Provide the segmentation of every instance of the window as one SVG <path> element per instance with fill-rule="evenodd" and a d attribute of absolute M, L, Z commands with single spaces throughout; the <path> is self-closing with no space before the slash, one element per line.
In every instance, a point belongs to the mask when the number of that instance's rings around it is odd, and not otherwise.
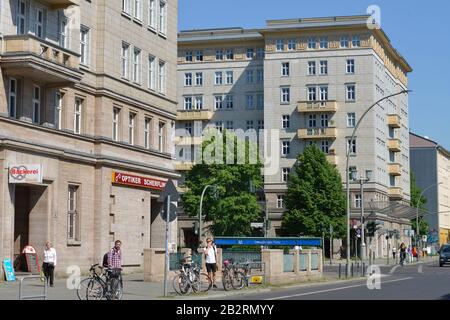
<path fill-rule="evenodd" d="M 184 110 L 192 110 L 192 97 L 184 97 Z"/>
<path fill-rule="evenodd" d="M 203 97 L 201 96 L 196 96 L 195 99 L 195 109 L 198 110 L 202 110 L 203 108 Z"/>
<path fill-rule="evenodd" d="M 323 128 L 327 128 L 329 125 L 329 118 L 328 114 L 322 114 L 321 117 L 321 127 Z"/>
<path fill-rule="evenodd" d="M 17 34 L 25 34 L 26 32 L 26 6 L 25 1 L 21 0 L 20 0 L 18 4 L 17 19 Z"/>
<path fill-rule="evenodd" d="M 77 186 L 69 185 L 68 188 L 68 229 L 67 238 L 71 240 L 79 240 L 79 223 L 78 200 L 78 191 L 79 187 Z"/>
<path fill-rule="evenodd" d="M 148 72 L 148 85 L 149 89 L 154 90 L 156 90 L 156 61 L 155 57 L 150 55 L 149 57 Z"/>
<path fill-rule="evenodd" d="M 281 181 L 284 182 L 288 182 L 288 178 L 290 174 L 290 168 L 282 168 L 282 174 Z"/>
<path fill-rule="evenodd" d="M 328 101 L 328 86 L 320 86 L 319 91 L 320 89 L 320 101 Z"/>
<path fill-rule="evenodd" d="M 282 127 L 283 129 L 287 129 L 290 128 L 290 115 L 283 115 L 282 118 Z"/>
<path fill-rule="evenodd" d="M 37 9 L 36 12 L 36 19 L 35 34 L 37 37 L 42 38 L 44 37 L 44 13 L 42 9 Z"/>
<path fill-rule="evenodd" d="M 185 130 L 191 137 L 192 135 L 192 122 L 186 122 L 185 125 Z"/>
<path fill-rule="evenodd" d="M 308 92 L 308 99 L 306 100 L 311 101 L 315 101 L 317 100 L 317 96 L 316 94 L 317 92 L 316 87 L 309 87 L 307 88 Z"/>
<path fill-rule="evenodd" d="M 316 128 L 317 126 L 317 118 L 315 114 L 310 114 L 309 116 L 308 123 L 308 127 L 311 128 Z"/>
<path fill-rule="evenodd" d="M 185 84 L 183 85 L 188 86 L 192 86 L 192 73 L 185 73 Z"/>
<path fill-rule="evenodd" d="M 350 128 L 354 128 L 356 125 L 356 117 L 355 113 L 347 113 L 347 127 Z"/>
<path fill-rule="evenodd" d="M 221 133 L 223 132 L 223 122 L 221 121 L 216 121 L 215 124 L 215 129 Z"/>
<path fill-rule="evenodd" d="M 265 49 L 263 48 L 257 48 L 257 58 L 260 59 L 264 59 L 265 55 Z"/>
<path fill-rule="evenodd" d="M 226 121 L 226 129 L 229 130 L 234 130 L 234 125 L 233 121 Z"/>
<path fill-rule="evenodd" d="M 264 73 L 263 69 L 258 69 L 257 72 L 257 83 L 263 83 L 264 81 Z"/>
<path fill-rule="evenodd" d="M 34 124 L 39 124 L 40 120 L 40 106 L 41 92 L 40 87 L 36 86 L 33 86 L 33 98 L 32 103 L 33 109 L 32 120 Z"/>
<path fill-rule="evenodd" d="M 276 42 L 276 51 L 283 51 L 284 49 L 284 40 L 282 39 L 277 39 Z"/>
<path fill-rule="evenodd" d="M 142 82 L 141 81 L 141 50 L 137 48 L 135 48 L 133 52 L 133 74 L 132 78 L 133 82 L 138 83 Z"/>
<path fill-rule="evenodd" d="M 347 141 L 347 146 L 350 151 L 350 155 L 351 154 L 355 155 L 356 153 L 356 140 L 351 141 L 349 138 Z"/>
<path fill-rule="evenodd" d="M 203 73 L 201 72 L 197 72 L 196 74 L 195 85 L 198 86 L 202 86 L 203 84 Z"/>
<path fill-rule="evenodd" d="M 247 48 L 246 57 L 248 59 L 253 59 L 254 57 L 254 49 L 252 48 Z"/>
<path fill-rule="evenodd" d="M 222 85 L 223 83 L 223 76 L 222 72 L 215 72 L 215 85 Z"/>
<path fill-rule="evenodd" d="M 8 109 L 9 117 L 14 118 L 18 117 L 17 116 L 17 90 L 18 92 L 17 84 L 17 80 L 13 78 L 10 78 L 9 83 L 9 92 Z"/>
<path fill-rule="evenodd" d="M 320 40 L 320 49 L 327 49 L 328 47 L 328 38 L 326 37 L 321 37 Z"/>
<path fill-rule="evenodd" d="M 60 26 L 60 46 L 64 48 L 67 48 L 68 46 L 68 23 L 67 19 L 63 18 L 62 18 Z"/>
<path fill-rule="evenodd" d="M 309 61 L 308 64 L 308 75 L 315 75 L 316 73 L 316 62 L 314 61 Z"/>
<path fill-rule="evenodd" d="M 340 41 L 340 47 L 343 48 L 348 48 L 349 46 L 349 41 L 348 36 L 341 36 Z"/>
<path fill-rule="evenodd" d="M 354 35 L 352 38 L 352 46 L 355 47 L 359 47 L 361 46 L 360 37 L 359 35 Z"/>
<path fill-rule="evenodd" d="M 290 154 L 290 141 L 282 141 L 282 148 L 281 152 L 282 156 L 286 156 Z"/>
<path fill-rule="evenodd" d="M 223 96 L 221 95 L 216 95 L 218 96 L 214 96 L 215 105 L 215 109 L 217 110 L 221 110 L 223 107 Z"/>
<path fill-rule="evenodd" d="M 264 120 L 258 120 L 258 130 L 263 130 L 264 128 Z"/>
<path fill-rule="evenodd" d="M 277 208 L 280 209 L 284 208 L 284 196 L 282 195 L 277 195 Z"/>
<path fill-rule="evenodd" d="M 283 87 L 279 90 L 281 90 L 281 103 L 284 104 L 289 104 L 290 102 L 290 88 L 288 87 Z"/>
<path fill-rule="evenodd" d="M 135 124 L 136 114 L 132 112 L 129 113 L 128 132 L 128 142 L 130 145 L 134 145 L 135 141 Z"/>
<path fill-rule="evenodd" d="M 249 84 L 253 83 L 254 79 L 253 76 L 253 70 L 247 70 L 246 73 L 246 80 L 247 84 Z"/>
<path fill-rule="evenodd" d="M 121 76 L 126 79 L 128 79 L 128 68 L 129 50 L 130 46 L 126 43 L 122 43 L 121 64 Z"/>
<path fill-rule="evenodd" d="M 346 66 L 346 70 L 347 74 L 354 74 L 355 72 L 355 63 L 354 59 L 348 59 L 347 62 Z"/>
<path fill-rule="evenodd" d="M 196 61 L 203 61 L 203 51 L 196 51 Z"/>
<path fill-rule="evenodd" d="M 362 201 L 361 194 L 355 194 L 355 208 L 361 208 L 362 206 Z"/>
<path fill-rule="evenodd" d="M 226 71 L 226 84 L 230 85 L 233 84 L 233 71 Z"/>
<path fill-rule="evenodd" d="M 253 120 L 247 120 L 246 125 L 247 123 L 247 130 L 255 129 L 254 128 L 254 124 Z"/>
<path fill-rule="evenodd" d="M 281 74 L 283 76 L 289 76 L 289 64 L 288 62 L 284 62 L 282 63 Z"/>
<path fill-rule="evenodd" d="M 216 50 L 216 60 L 223 60 L 223 50 Z"/>
<path fill-rule="evenodd" d="M 166 64 L 165 62 L 160 60 L 159 63 L 159 92 L 163 94 L 165 94 L 166 90 Z"/>
<path fill-rule="evenodd" d="M 63 94 L 60 92 L 56 92 L 55 95 L 55 128 L 59 130 L 63 129 L 62 128 L 62 124 L 63 100 Z"/>
<path fill-rule="evenodd" d="M 288 50 L 295 50 L 296 48 L 296 39 L 289 39 L 288 42 Z"/>
<path fill-rule="evenodd" d="M 144 126 L 144 146 L 146 149 L 150 149 L 151 145 L 151 118 L 147 117 L 145 117 Z"/>
<path fill-rule="evenodd" d="M 134 17 L 139 20 L 142 20 L 142 0 L 134 0 Z"/>
<path fill-rule="evenodd" d="M 327 75 L 328 73 L 328 65 L 327 61 L 320 61 L 320 74 L 323 75 Z"/>
<path fill-rule="evenodd" d="M 122 0 L 122 11 L 128 14 L 131 14 L 131 0 Z"/>
<path fill-rule="evenodd" d="M 159 122 L 158 131 L 158 148 L 159 152 L 164 152 L 165 148 L 165 133 L 164 135 L 165 127 L 165 123 L 161 122 Z"/>
<path fill-rule="evenodd" d="M 346 85 L 346 100 L 349 101 L 354 101 L 356 100 L 355 85 Z"/>
<path fill-rule="evenodd" d="M 156 29 L 157 25 L 156 27 L 157 22 L 156 21 L 156 0 L 150 0 L 149 5 L 149 27 L 153 29 Z M 191 54 L 191 59 L 192 57 L 192 52 Z M 191 60 L 192 62 L 192 59 Z"/>
<path fill-rule="evenodd" d="M 233 95 L 227 95 L 226 98 L 226 108 L 229 109 L 233 109 Z"/>
<path fill-rule="evenodd" d="M 234 58 L 234 54 L 233 49 L 227 49 L 226 52 L 226 59 L 229 60 L 233 60 Z"/>
<path fill-rule="evenodd" d="M 81 27 L 80 34 L 80 54 L 81 52 L 80 62 L 81 64 L 88 65 L 89 61 L 89 38 L 88 34 L 90 30 L 85 27 Z"/>
<path fill-rule="evenodd" d="M 253 109 L 254 107 L 254 96 L 252 95 L 246 95 L 246 105 L 247 109 Z"/>
<path fill-rule="evenodd" d="M 82 127 L 81 129 L 82 121 L 82 108 L 83 100 L 79 98 L 77 98 L 75 99 L 74 118 L 74 133 L 77 134 L 81 134 L 81 133 Z"/>
<path fill-rule="evenodd" d="M 112 140 L 117 141 L 118 141 L 119 129 L 119 125 L 120 109 L 115 107 L 113 109 L 113 114 L 112 133 Z"/>
<path fill-rule="evenodd" d="M 310 37 L 312 38 L 308 38 L 307 42 L 308 44 L 308 49 L 316 49 L 316 38 L 314 37 Z"/>
<path fill-rule="evenodd" d="M 329 141 L 325 140 L 326 141 L 321 141 L 321 148 L 322 152 L 324 152 L 326 154 L 330 153 L 329 152 Z"/>
<path fill-rule="evenodd" d="M 165 34 L 167 29 L 167 5 L 165 1 L 161 0 L 160 0 L 159 21 L 159 32 L 162 32 L 160 33 Z"/>
<path fill-rule="evenodd" d="M 255 106 L 259 109 L 263 109 L 264 107 L 264 94 L 257 94 L 257 106 Z"/>
<path fill-rule="evenodd" d="M 193 58 L 192 51 L 186 51 L 185 54 L 185 58 L 186 62 L 192 62 L 193 60 Z"/>

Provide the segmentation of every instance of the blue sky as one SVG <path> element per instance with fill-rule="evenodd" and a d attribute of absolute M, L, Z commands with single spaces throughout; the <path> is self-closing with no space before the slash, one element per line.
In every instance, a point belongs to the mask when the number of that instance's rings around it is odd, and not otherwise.
<path fill-rule="evenodd" d="M 381 25 L 393 44 L 407 60 L 414 70 L 409 76 L 409 88 L 414 91 L 410 96 L 410 129 L 417 134 L 428 137 L 450 150 L 450 25 L 449 21 L 450 1 L 436 0 L 383 0 L 379 1 L 353 0 L 251 0 L 179 0 L 179 30 L 207 28 L 230 27 L 259 28 L 265 26 L 265 20 L 274 19 L 316 17 L 343 15 L 365 14 L 369 5 L 378 5 L 381 9 Z"/>

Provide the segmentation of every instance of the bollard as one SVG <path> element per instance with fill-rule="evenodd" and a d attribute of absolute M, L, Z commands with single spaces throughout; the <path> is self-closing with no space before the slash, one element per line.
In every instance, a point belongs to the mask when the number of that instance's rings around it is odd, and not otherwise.
<path fill-rule="evenodd" d="M 341 263 L 339 263 L 339 270 L 338 268 L 339 272 L 338 270 L 339 278 L 340 280 L 341 278 Z"/>
<path fill-rule="evenodd" d="M 352 261 L 351 266 L 351 276 L 353 279 L 354 273 L 354 264 Z"/>
<path fill-rule="evenodd" d="M 358 261 L 357 266 L 357 272 L 356 272 L 359 276 L 359 273 L 360 265 Z"/>
<path fill-rule="evenodd" d="M 363 263 L 362 274 L 363 277 L 365 277 L 365 263 Z"/>
<path fill-rule="evenodd" d="M 346 263 L 345 272 L 346 279 L 348 279 L 348 266 Z"/>

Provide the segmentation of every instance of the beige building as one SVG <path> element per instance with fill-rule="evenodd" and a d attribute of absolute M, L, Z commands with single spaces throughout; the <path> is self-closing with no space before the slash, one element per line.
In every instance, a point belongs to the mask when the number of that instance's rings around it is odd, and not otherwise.
<path fill-rule="evenodd" d="M 66 266 L 79 265 L 84 273 L 90 265 L 99 261 L 117 238 L 123 241 L 123 263 L 127 271 L 141 268 L 144 248 L 164 246 L 164 223 L 160 217 L 157 197 L 168 178 L 178 179 L 172 163 L 177 98 L 176 77 L 176 56 L 177 0 L 100 0 L 96 1 L 76 0 L 1 0 L 0 5 L 1 57 L 0 126 L 0 256 L 17 259 L 25 245 L 35 246 L 41 258 L 46 240 L 52 241 L 58 253 L 58 271 L 64 274 Z"/>
<path fill-rule="evenodd" d="M 422 190 L 424 196 L 427 200 L 425 206 L 428 212 L 425 218 L 428 223 L 430 228 L 429 233 L 430 237 L 429 242 L 437 247 L 443 244 L 450 243 L 450 152 L 442 146 L 426 137 L 422 137 L 411 132 L 410 138 L 411 170 L 415 177 L 417 186 Z"/>
<path fill-rule="evenodd" d="M 178 98 L 179 106 L 177 127 L 198 136 L 202 130 L 194 130 L 194 121 L 199 122 L 199 128 L 207 127 L 242 129 L 269 129 L 269 135 L 264 144 L 265 164 L 271 163 L 276 169 L 266 168 L 264 191 L 269 202 L 269 217 L 272 221 L 271 236 L 279 235 L 289 174 L 298 156 L 308 144 L 316 143 L 345 178 L 347 146 L 351 145 L 352 151 L 350 166 L 360 174 L 372 170 L 372 180 L 365 185 L 364 205 L 373 220 L 378 220 L 383 226 L 372 249 L 380 255 L 388 253 L 388 242 L 380 234 L 398 230 L 402 240 L 409 242 L 402 230 L 409 228 L 407 219 L 386 209 L 394 203 L 400 206 L 409 206 L 409 112 L 407 95 L 400 95 L 382 102 L 368 114 L 358 131 L 354 142 L 350 143 L 352 131 L 365 110 L 381 98 L 408 88 L 407 74 L 413 70 L 393 46 L 385 33 L 378 26 L 370 24 L 368 16 L 275 20 L 268 21 L 265 28 L 249 30 L 235 28 L 185 31 L 178 34 Z M 196 160 L 192 140 L 178 138 L 177 154 L 178 170 L 189 170 L 191 162 Z M 351 183 L 352 218 L 359 220 L 361 197 L 359 184 Z M 227 109 L 226 98 L 232 96 L 233 106 Z M 203 78 L 201 84 L 195 81 L 199 73 Z M 201 140 L 195 137 L 194 144 L 198 145 Z"/>

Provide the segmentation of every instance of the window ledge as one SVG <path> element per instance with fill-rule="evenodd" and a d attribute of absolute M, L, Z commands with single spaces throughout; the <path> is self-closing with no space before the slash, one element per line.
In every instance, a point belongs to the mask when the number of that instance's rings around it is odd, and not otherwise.
<path fill-rule="evenodd" d="M 143 24 L 143 23 L 141 19 L 134 17 L 133 20 L 133 22 L 141 26 L 142 28 Z"/>
<path fill-rule="evenodd" d="M 132 20 L 131 14 L 127 13 L 123 11 L 121 13 L 122 16 L 130 20 Z"/>
<path fill-rule="evenodd" d="M 167 40 L 167 35 L 164 33 L 158 32 L 158 35 L 163 38 Z"/>
<path fill-rule="evenodd" d="M 69 239 L 67 241 L 67 246 L 81 246 L 81 241 L 77 240 Z"/>
<path fill-rule="evenodd" d="M 147 29 L 152 32 L 156 34 L 157 34 L 157 32 L 156 28 L 152 27 L 153 26 L 148 26 Z"/>

